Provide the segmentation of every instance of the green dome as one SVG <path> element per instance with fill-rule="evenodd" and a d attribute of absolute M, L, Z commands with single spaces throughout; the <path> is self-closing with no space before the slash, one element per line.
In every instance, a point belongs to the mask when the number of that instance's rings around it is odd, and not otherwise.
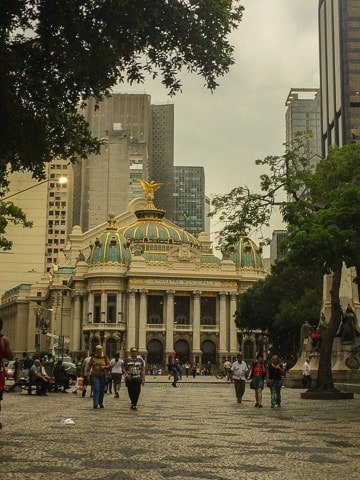
<path fill-rule="evenodd" d="M 251 239 L 244 235 L 240 237 L 238 241 L 234 245 L 229 247 L 229 258 L 234 262 L 237 267 L 247 269 L 259 269 L 263 270 L 263 263 L 261 255 L 257 246 Z"/>
<path fill-rule="evenodd" d="M 165 211 L 156 208 L 152 201 L 148 201 L 146 208 L 134 212 L 137 217 L 137 221 L 130 225 L 119 228 L 119 232 L 126 240 L 128 246 L 132 252 L 137 251 L 146 259 L 150 261 L 167 261 L 167 252 L 177 245 L 187 244 L 196 248 L 201 248 L 197 238 L 185 230 L 177 226 L 168 220 L 164 218 Z"/>
<path fill-rule="evenodd" d="M 109 216 L 109 226 L 106 231 L 96 238 L 93 245 L 91 245 L 91 252 L 88 261 L 89 264 L 107 263 L 114 263 L 129 264 L 131 260 L 131 255 L 129 251 L 126 247 L 126 239 L 115 229 L 115 223 L 113 216 Z"/>
<path fill-rule="evenodd" d="M 202 254 L 201 259 L 201 263 L 205 263 L 209 264 L 212 263 L 212 264 L 216 263 L 220 263 L 221 261 L 221 259 L 217 257 L 213 254 Z"/>

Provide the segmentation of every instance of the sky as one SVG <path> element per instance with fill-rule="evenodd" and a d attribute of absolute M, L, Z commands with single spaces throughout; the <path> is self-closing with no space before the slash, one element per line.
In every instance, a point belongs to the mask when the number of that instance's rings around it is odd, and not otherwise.
<path fill-rule="evenodd" d="M 205 166 L 206 196 L 228 193 L 235 186 L 246 185 L 257 192 L 261 167 L 255 165 L 255 160 L 270 155 L 280 155 L 284 152 L 286 99 L 291 88 L 319 88 L 317 0 L 242 0 L 245 10 L 239 27 L 231 36 L 231 42 L 235 47 L 235 63 L 227 75 L 219 79 L 220 84 L 213 94 L 205 86 L 201 77 L 186 74 L 182 76 L 182 92 L 170 98 L 165 89 L 158 81 L 148 80 L 145 84 L 132 87 L 124 86 L 115 90 L 124 93 L 146 93 L 151 95 L 151 103 L 174 103 L 175 117 L 175 165 Z M 264 236 L 271 236 L 272 229 L 283 228 L 279 215 L 275 215 L 270 229 L 265 229 Z M 219 228 L 213 224 L 212 229 Z"/>

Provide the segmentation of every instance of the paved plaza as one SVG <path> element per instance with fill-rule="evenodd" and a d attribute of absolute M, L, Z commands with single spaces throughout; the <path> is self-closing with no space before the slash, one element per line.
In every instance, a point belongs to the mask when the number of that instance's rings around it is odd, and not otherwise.
<path fill-rule="evenodd" d="M 305 478 L 309 480 L 360 479 L 360 395 L 356 394 L 353 400 L 322 401 L 300 399 L 300 390 L 282 388 L 283 404 L 281 408 L 270 409 L 269 390 L 264 390 L 264 409 L 254 408 L 254 395 L 248 384 L 243 403 L 236 403 L 232 384 L 210 377 L 184 379 L 175 390 L 164 376 L 156 378 L 148 377 L 140 398 L 138 412 L 131 411 L 126 389 L 122 384 L 119 400 L 107 393 L 104 403 L 105 409 L 93 410 L 90 398 L 71 394 L 51 393 L 46 397 L 29 396 L 24 393 L 4 393 L 1 418 L 3 426 L 0 436 L 1 478 L 8 480 L 38 479 L 171 480 L 197 479 L 218 480 L 260 479 L 293 480 Z M 63 425 L 63 419 L 73 418 L 74 425 Z"/>

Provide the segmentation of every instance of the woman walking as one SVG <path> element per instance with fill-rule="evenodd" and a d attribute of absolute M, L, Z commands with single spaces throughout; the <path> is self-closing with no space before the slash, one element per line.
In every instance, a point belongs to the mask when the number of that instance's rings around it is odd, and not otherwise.
<path fill-rule="evenodd" d="M 264 380 L 266 373 L 265 367 L 263 363 L 263 357 L 260 353 L 256 357 L 256 362 L 254 362 L 250 370 L 248 378 L 251 379 L 251 388 L 254 389 L 255 395 L 255 407 L 262 408 L 262 393 L 264 386 Z"/>
<path fill-rule="evenodd" d="M 266 374 L 267 386 L 269 386 L 271 391 L 271 408 L 274 408 L 276 406 L 281 407 L 281 396 L 282 380 L 282 376 L 285 371 L 281 366 L 279 357 L 277 355 L 273 355 L 271 359 L 271 364 L 267 367 Z"/>
<path fill-rule="evenodd" d="M 96 409 L 99 407 L 104 409 L 103 401 L 104 397 L 105 387 L 107 372 L 110 368 L 110 363 L 108 358 L 104 355 L 102 345 L 97 345 L 94 357 L 90 360 L 89 364 L 89 368 L 91 373 L 91 383 L 93 390 L 93 408 Z"/>

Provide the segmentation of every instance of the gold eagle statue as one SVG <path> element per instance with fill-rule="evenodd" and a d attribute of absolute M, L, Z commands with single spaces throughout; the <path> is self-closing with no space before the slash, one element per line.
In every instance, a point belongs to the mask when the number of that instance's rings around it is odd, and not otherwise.
<path fill-rule="evenodd" d="M 154 198 L 154 192 L 158 190 L 163 184 L 164 183 L 158 183 L 153 180 L 149 182 L 143 179 L 138 180 L 140 181 L 141 185 L 149 200 L 153 200 Z"/>

